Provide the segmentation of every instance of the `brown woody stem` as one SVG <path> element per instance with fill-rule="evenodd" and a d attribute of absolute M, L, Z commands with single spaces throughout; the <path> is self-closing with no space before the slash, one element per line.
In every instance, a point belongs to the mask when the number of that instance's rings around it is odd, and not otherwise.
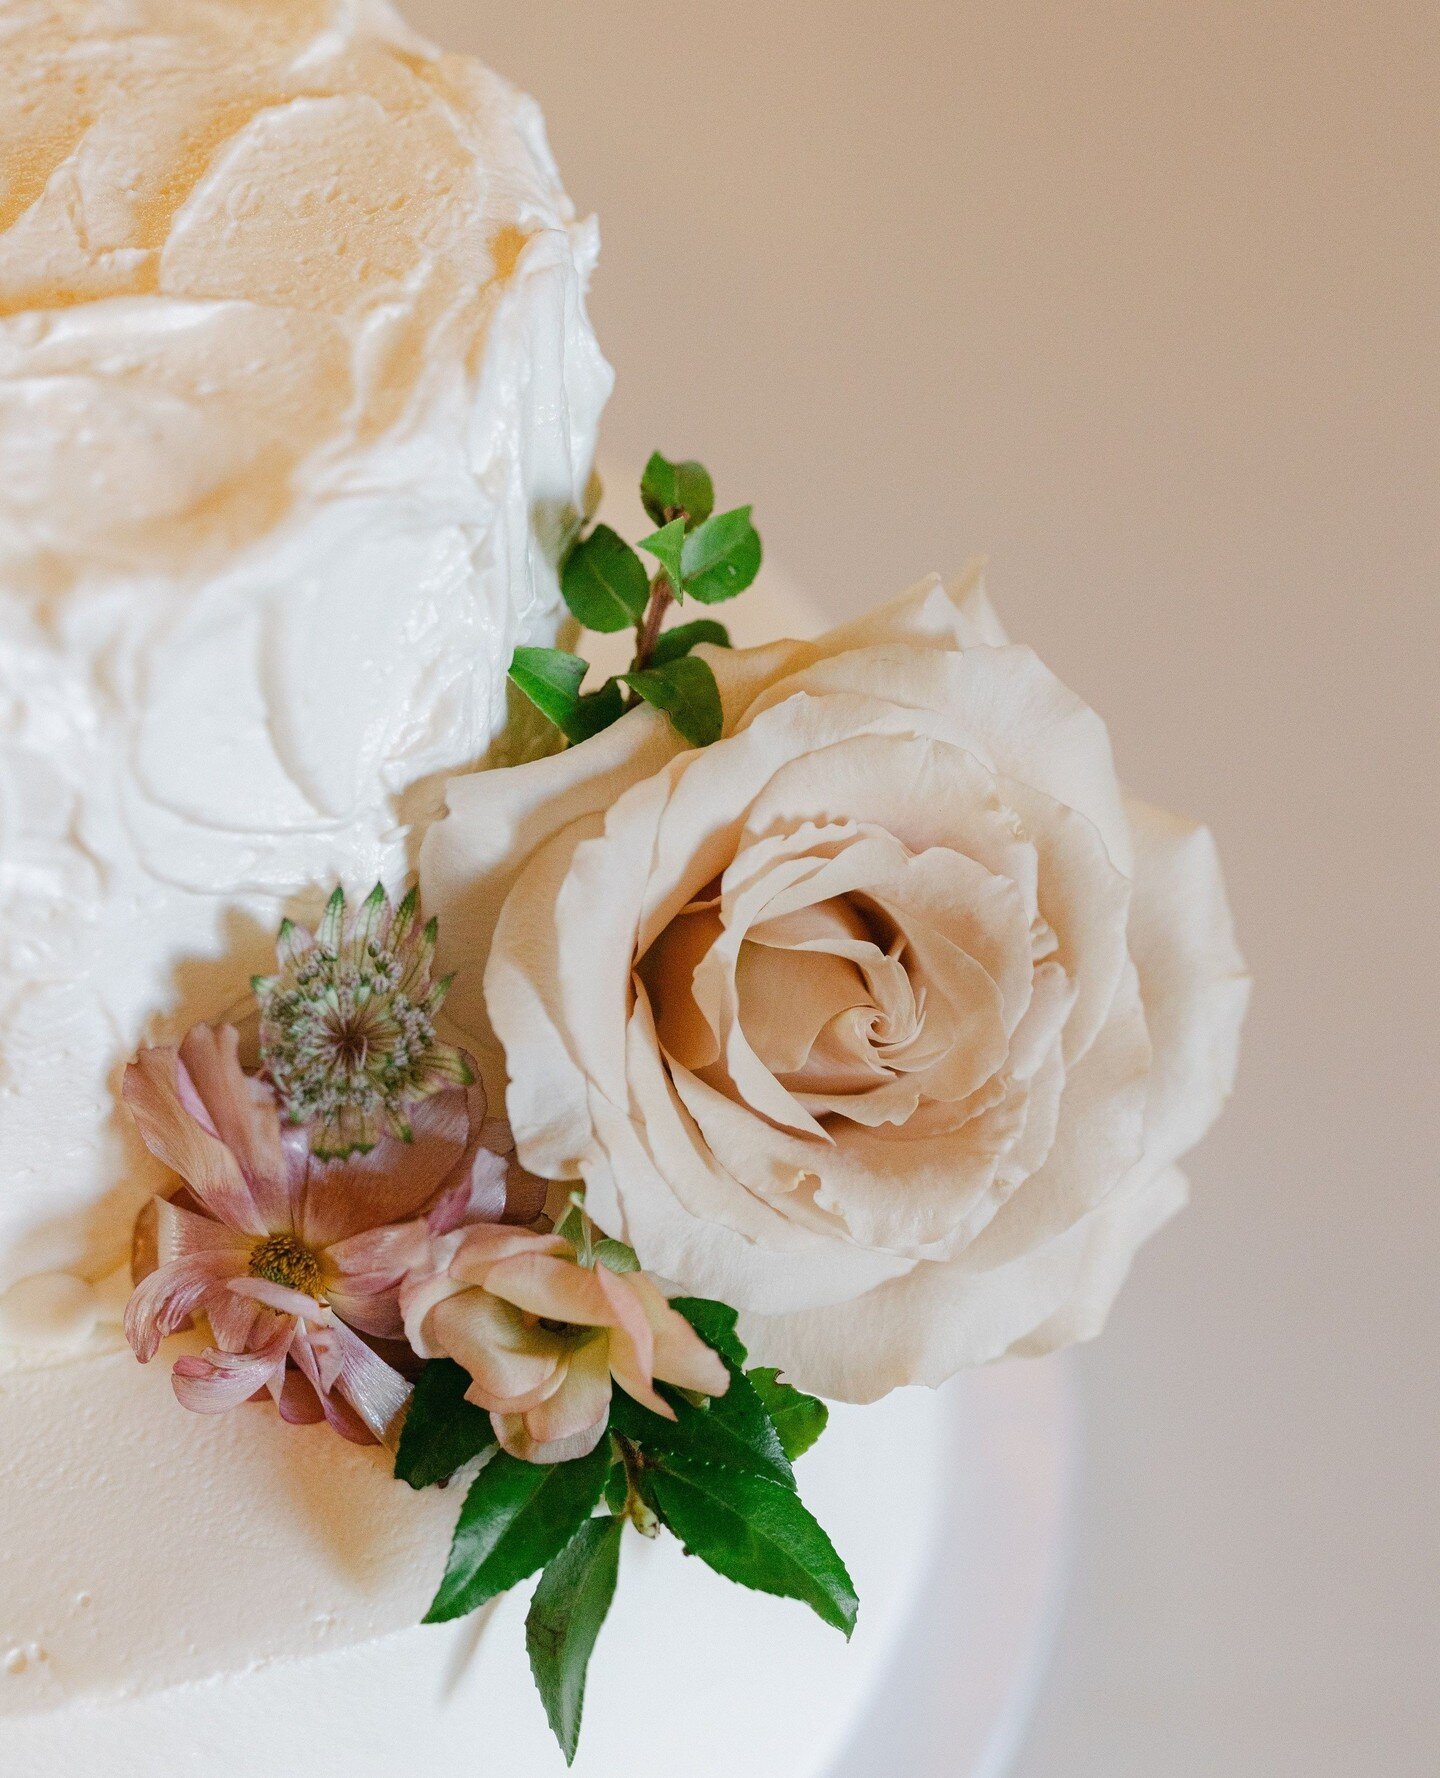
<path fill-rule="evenodd" d="M 668 576 L 662 570 L 652 582 L 649 602 L 638 631 L 638 637 L 633 670 L 641 671 L 649 667 L 661 629 L 665 614 L 673 600 L 673 593 Z"/>

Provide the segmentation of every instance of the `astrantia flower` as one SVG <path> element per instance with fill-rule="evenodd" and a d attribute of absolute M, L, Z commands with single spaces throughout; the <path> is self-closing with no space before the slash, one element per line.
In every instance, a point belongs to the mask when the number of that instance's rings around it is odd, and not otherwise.
<path fill-rule="evenodd" d="M 462 1052 L 439 1041 L 434 1021 L 451 980 L 430 981 L 437 922 L 419 925 L 417 893 L 412 889 L 394 911 L 378 883 L 352 921 L 347 921 L 344 891 L 336 888 L 315 935 L 287 920 L 279 930 L 279 974 L 253 980 L 261 1012 L 261 1057 L 289 1123 L 310 1126 L 312 1152 L 327 1159 L 367 1152 L 383 1132 L 409 1142 L 414 1107 L 443 1088 L 468 1085 L 472 1074 Z"/>
<path fill-rule="evenodd" d="M 709 1395 L 725 1394 L 729 1378 L 724 1364 L 645 1275 L 580 1265 L 573 1245 L 560 1236 L 492 1226 L 474 1226 L 434 1241 L 431 1267 L 413 1272 L 401 1292 L 407 1338 L 422 1357 L 452 1357 L 473 1377 L 467 1399 L 489 1411 L 498 1441 L 512 1455 L 538 1464 L 572 1460 L 593 1451 L 608 1423 L 613 1382 L 653 1412 L 673 1420 L 675 1412 L 653 1386 L 657 1379 Z"/>
<path fill-rule="evenodd" d="M 209 1323 L 213 1347 L 175 1362 L 173 1387 L 182 1405 L 201 1413 L 221 1412 L 268 1390 L 287 1421 L 325 1420 L 356 1443 L 385 1438 L 410 1390 L 402 1376 L 362 1337 L 396 1341 L 404 1335 L 397 1290 L 407 1268 L 428 1253 L 430 1240 L 476 1214 L 503 1215 L 511 1160 L 481 1144 L 485 1137 L 504 1149 L 504 1133 L 492 1138 L 480 1089 L 435 1092 L 419 1106 L 408 1143 L 383 1135 L 363 1158 L 324 1161 L 311 1152 L 302 1132 L 282 1128 L 273 1088 L 241 1071 L 234 1029 L 193 1028 L 180 1048 L 146 1048 L 126 1071 L 123 1093 L 148 1148 L 186 1182 L 186 1191 L 154 1202 L 154 1269 L 139 1281 L 126 1311 L 126 1336 L 142 1363 L 153 1357 L 162 1338 L 202 1315 Z"/>

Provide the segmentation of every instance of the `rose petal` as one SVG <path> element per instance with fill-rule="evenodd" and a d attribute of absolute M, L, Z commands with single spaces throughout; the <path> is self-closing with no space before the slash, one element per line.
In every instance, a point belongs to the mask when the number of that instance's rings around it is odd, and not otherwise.
<path fill-rule="evenodd" d="M 459 971 L 447 1003 L 447 1015 L 476 1041 L 477 1060 L 493 1106 L 502 1104 L 505 1082 L 503 1054 L 491 1031 L 479 974 L 470 964 L 492 954 L 494 932 L 505 900 L 528 858 L 570 823 L 606 810 L 625 786 L 647 778 L 684 746 L 666 718 L 648 707 L 633 711 L 582 747 L 500 771 L 479 772 L 450 780 L 445 789 L 449 816 L 431 825 L 420 852 L 420 873 L 426 907 L 439 919 L 441 969 Z"/>

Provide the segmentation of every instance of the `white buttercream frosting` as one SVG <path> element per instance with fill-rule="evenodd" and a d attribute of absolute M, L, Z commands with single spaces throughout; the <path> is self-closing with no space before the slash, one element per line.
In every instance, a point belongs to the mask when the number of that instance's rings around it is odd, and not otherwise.
<path fill-rule="evenodd" d="M 163 1358 L 140 1368 L 117 1333 L 125 1272 L 106 1278 L 155 1171 L 116 1110 L 117 1074 L 137 1043 L 226 1008 L 267 960 L 281 913 L 311 911 L 329 881 L 402 877 L 449 774 L 482 758 L 499 729 L 509 651 L 556 628 L 555 555 L 587 482 L 596 422 L 611 383 L 582 308 L 596 237 L 572 218 L 532 104 L 472 62 L 437 55 L 373 0 L 0 0 L 0 1745 L 6 1778 L 127 1778 L 174 1772 L 561 1771 L 525 1667 L 521 1594 L 499 1602 L 496 1621 L 417 1627 L 443 1564 L 459 1490 L 416 1495 L 388 1475 L 385 1457 L 255 1408 L 203 1419 L 175 1406 Z M 806 1491 L 849 1559 L 866 1604 L 852 1646 L 793 1604 L 730 1587 L 667 1546 L 634 1547 L 595 1665 L 581 1767 L 599 1777 L 638 1770 L 819 1772 L 885 1668 L 932 1536 L 940 1468 L 937 1403 L 901 1396 L 864 1415 L 846 1412 L 805 1466 Z"/>
<path fill-rule="evenodd" d="M 101 1275 L 118 1260 L 153 1168 L 116 1113 L 117 1073 L 138 1042 L 223 1010 L 265 962 L 282 912 L 307 912 L 327 882 L 402 878 L 448 773 L 483 757 L 503 718 L 505 666 L 516 641 L 548 639 L 559 613 L 554 563 L 589 476 L 597 419 L 611 384 L 583 309 L 597 238 L 564 198 L 535 105 L 474 62 L 431 50 L 375 0 L 0 0 L 0 1294 L 35 1272 Z M 63 1309 L 64 1288 L 38 1286 L 0 1317 Z"/>

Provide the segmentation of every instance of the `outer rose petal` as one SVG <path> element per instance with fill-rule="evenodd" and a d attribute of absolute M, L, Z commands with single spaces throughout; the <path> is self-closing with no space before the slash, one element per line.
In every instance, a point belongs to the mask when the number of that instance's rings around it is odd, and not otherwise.
<path fill-rule="evenodd" d="M 1233 1085 L 1238 1058 L 1240 1030 L 1249 997 L 1250 980 L 1237 947 L 1213 839 L 1208 831 L 1133 798 L 1126 800 L 1136 839 L 1136 876 L 1129 935 L 1155 1058 L 1146 1117 L 1146 1155 L 1156 1166 L 1168 1164 L 1189 1150 L 1216 1119 Z"/>
<path fill-rule="evenodd" d="M 1187 1180 L 1179 1168 L 1169 1167 L 1147 1184 L 1137 1171 L 1074 1231 L 1080 1242 L 1072 1288 L 1057 1311 L 1012 1346 L 1015 1355 L 1038 1356 L 1099 1335 L 1140 1246 L 1184 1206 L 1188 1196 Z"/>
<path fill-rule="evenodd" d="M 505 1077 L 503 1056 L 489 1027 L 476 960 L 488 957 L 501 908 L 525 860 L 545 841 L 573 821 L 604 810 L 623 789 L 650 776 L 683 747 L 667 719 L 647 707 L 632 712 L 587 744 L 528 764 L 451 779 L 447 787 L 449 817 L 431 826 L 422 847 L 419 864 L 426 908 L 439 919 L 441 971 L 459 971 L 446 1005 L 447 1015 L 476 1041 L 477 1062 L 493 1107 L 502 1104 Z"/>

